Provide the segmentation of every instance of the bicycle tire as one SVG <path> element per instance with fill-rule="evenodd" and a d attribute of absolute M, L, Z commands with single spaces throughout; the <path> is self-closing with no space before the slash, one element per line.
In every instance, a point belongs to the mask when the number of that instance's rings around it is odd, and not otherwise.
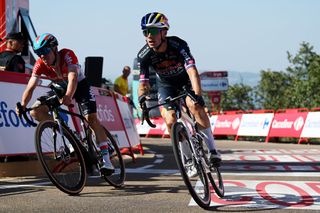
<path fill-rule="evenodd" d="M 215 167 L 210 168 L 210 173 L 208 173 L 208 177 L 213 188 L 216 193 L 220 198 L 224 197 L 224 192 L 225 194 L 223 179 L 220 170 L 218 166 L 217 167 L 213 166 Z"/>
<path fill-rule="evenodd" d="M 35 133 L 35 145 L 38 158 L 45 172 L 53 184 L 61 191 L 71 195 L 75 195 L 80 193 L 84 187 L 86 182 L 87 176 L 86 172 L 85 163 L 81 152 L 78 146 L 75 138 L 68 128 L 62 125 L 62 129 L 64 137 L 64 142 L 59 132 L 59 128 L 57 123 L 51 120 L 47 120 L 39 123 Z M 57 135 L 56 138 L 53 137 L 54 131 Z"/>
<path fill-rule="evenodd" d="M 171 139 L 174 153 L 176 161 L 183 179 L 185 184 L 187 187 L 192 197 L 197 204 L 201 207 L 205 209 L 210 206 L 211 198 L 210 187 L 208 178 L 204 168 L 201 163 L 196 163 L 197 172 L 200 179 L 200 185 L 199 183 L 199 179 L 193 178 L 188 177 L 183 161 L 184 156 L 180 154 L 183 152 L 180 147 L 181 143 L 187 143 L 191 151 L 190 145 L 190 141 L 187 131 L 182 123 L 176 122 L 171 129 Z M 202 190 L 204 193 L 200 194 Z M 194 182 L 195 186 L 192 186 Z"/>
<path fill-rule="evenodd" d="M 210 168 L 207 174 L 210 182 L 213 188 L 217 195 L 221 198 L 223 197 L 225 192 L 224 187 L 224 185 L 222 175 L 219 168 L 219 165 L 216 165 L 210 166 L 210 163 L 208 158 L 209 148 L 207 144 L 202 139 L 201 144 L 202 142 L 202 147 L 203 155 L 206 159 L 206 163 Z"/>
<path fill-rule="evenodd" d="M 115 169 L 115 171 L 112 175 L 108 176 L 104 176 L 104 178 L 108 183 L 116 188 L 120 188 L 123 187 L 126 175 L 125 170 L 125 166 L 123 158 L 120 150 L 118 145 L 116 141 L 112 135 L 108 130 L 104 128 L 105 133 L 108 139 L 108 145 L 113 151 L 114 152 L 110 153 L 110 159 Z"/>

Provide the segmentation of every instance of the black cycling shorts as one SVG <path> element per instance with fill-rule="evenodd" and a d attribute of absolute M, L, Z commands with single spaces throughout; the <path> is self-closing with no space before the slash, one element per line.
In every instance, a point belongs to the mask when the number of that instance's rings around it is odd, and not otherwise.
<path fill-rule="evenodd" d="M 83 81 L 78 82 L 77 88 L 75 93 L 73 97 L 80 106 L 82 111 L 84 115 L 87 115 L 92 113 L 96 113 L 96 102 L 95 97 L 86 79 L 81 80 Z M 42 100 L 53 95 L 54 94 L 52 91 L 48 91 L 45 96 L 42 96 L 38 98 L 38 100 Z"/>
<path fill-rule="evenodd" d="M 158 95 L 158 101 L 159 103 L 163 103 L 164 100 L 169 97 L 173 98 L 177 96 L 182 92 L 182 87 L 185 85 L 174 85 L 170 83 L 166 83 L 161 81 L 162 80 L 157 79 Z M 178 102 L 176 103 L 169 103 L 162 106 L 168 110 L 174 110 L 179 109 L 179 104 Z M 184 84 L 190 88 L 191 88 L 191 83 L 190 81 Z"/>

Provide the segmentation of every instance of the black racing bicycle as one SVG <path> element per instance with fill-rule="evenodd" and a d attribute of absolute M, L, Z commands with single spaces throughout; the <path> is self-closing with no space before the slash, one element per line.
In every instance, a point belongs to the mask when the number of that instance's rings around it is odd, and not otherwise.
<path fill-rule="evenodd" d="M 61 108 L 59 98 L 63 97 L 60 85 L 51 83 L 50 88 L 54 94 L 42 100 L 40 105 L 47 105 L 51 114 L 53 115 L 53 120 L 42 121 L 38 125 L 32 121 L 26 113 L 38 107 L 23 109 L 20 102 L 16 104 L 20 113 L 29 124 L 33 126 L 37 126 L 35 133 L 35 147 L 38 158 L 44 170 L 49 178 L 56 187 L 67 194 L 74 195 L 79 194 L 85 186 L 87 175 L 99 171 L 102 164 L 102 155 L 96 144 L 96 138 L 87 121 L 82 111 L 78 104 L 80 114 L 75 113 Z M 125 165 L 120 150 L 116 141 L 108 130 L 104 128 L 105 133 L 108 139 L 108 143 L 111 162 L 115 168 L 115 172 L 110 176 L 106 176 L 100 172 L 101 177 L 112 186 L 119 188 L 123 186 L 125 178 Z M 81 129 L 80 133 L 72 129 L 68 126 L 63 118 L 67 114 L 79 118 L 81 122 Z"/>
<path fill-rule="evenodd" d="M 203 208 L 207 208 L 210 206 L 211 198 L 210 182 L 214 190 L 219 197 L 224 197 L 224 188 L 222 176 L 219 168 L 220 164 L 210 164 L 208 157 L 209 150 L 207 144 L 203 141 L 204 135 L 200 132 L 194 117 L 186 106 L 185 99 L 188 95 L 192 100 L 196 102 L 195 93 L 187 87 L 184 87 L 180 95 L 173 98 L 169 97 L 162 103 L 149 107 L 147 107 L 146 103 L 141 104 L 142 114 L 142 125 L 145 119 L 151 128 L 157 127 L 150 120 L 149 115 L 149 111 L 157 107 L 170 103 L 179 103 L 180 107 L 176 108 L 177 121 L 171 128 L 171 140 L 176 161 L 185 184 L 196 203 Z M 196 174 L 191 177 L 188 173 L 192 167 L 196 168 Z"/>

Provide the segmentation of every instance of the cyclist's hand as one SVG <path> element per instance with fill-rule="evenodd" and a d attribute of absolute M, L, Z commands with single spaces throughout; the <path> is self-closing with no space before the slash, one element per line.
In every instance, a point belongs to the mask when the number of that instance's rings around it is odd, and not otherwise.
<path fill-rule="evenodd" d="M 20 117 L 22 114 L 20 113 L 22 113 L 16 105 L 16 109 L 14 110 L 16 110 L 16 114 Z M 26 108 L 25 106 L 22 106 L 23 110 L 24 112 Z"/>
<path fill-rule="evenodd" d="M 142 95 L 138 97 L 138 99 L 141 109 L 143 110 L 146 104 L 145 105 L 147 98 L 148 100 L 148 96 L 144 95 Z"/>
<path fill-rule="evenodd" d="M 63 96 L 63 97 L 60 101 L 60 103 L 65 104 L 63 105 L 70 106 L 72 103 L 72 98 L 70 96 L 67 95 Z"/>
<path fill-rule="evenodd" d="M 195 94 L 196 101 L 195 104 L 197 104 L 203 107 L 205 106 L 205 103 L 203 97 L 201 95 L 197 95 Z"/>

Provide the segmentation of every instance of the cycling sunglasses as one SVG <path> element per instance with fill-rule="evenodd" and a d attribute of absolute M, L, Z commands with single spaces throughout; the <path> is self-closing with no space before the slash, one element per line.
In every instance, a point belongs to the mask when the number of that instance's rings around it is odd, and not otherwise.
<path fill-rule="evenodd" d="M 143 30 L 143 34 L 145 37 L 149 35 L 150 34 L 153 36 L 157 35 L 162 30 L 158 28 L 151 28 Z"/>
<path fill-rule="evenodd" d="M 50 47 L 44 47 L 42 48 L 41 48 L 37 50 L 35 50 L 35 53 L 40 57 L 42 55 L 46 55 L 50 53 L 51 49 Z"/>

